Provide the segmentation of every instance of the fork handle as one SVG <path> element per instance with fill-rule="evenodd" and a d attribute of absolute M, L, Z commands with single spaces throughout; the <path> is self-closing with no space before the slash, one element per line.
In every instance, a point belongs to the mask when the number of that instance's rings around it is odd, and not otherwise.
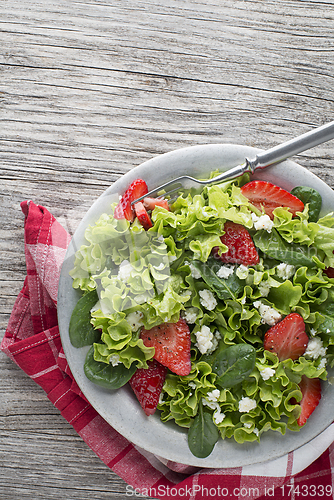
<path fill-rule="evenodd" d="M 247 171 L 253 173 L 257 169 L 263 168 L 280 162 L 294 155 L 328 141 L 334 138 L 334 121 L 327 124 L 323 125 L 295 138 L 274 147 L 266 151 L 260 153 L 253 159 L 246 159 Z"/>

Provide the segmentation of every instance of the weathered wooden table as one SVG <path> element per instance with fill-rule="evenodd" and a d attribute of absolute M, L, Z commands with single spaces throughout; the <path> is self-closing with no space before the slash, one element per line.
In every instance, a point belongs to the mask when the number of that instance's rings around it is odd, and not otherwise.
<path fill-rule="evenodd" d="M 186 146 L 208 143 L 235 143 L 267 148 L 334 118 L 334 5 L 332 1 L 188 0 L 80 0 L 2 0 L 0 24 L 1 177 L 0 240 L 1 259 L 0 316 L 2 338 L 17 294 L 22 286 L 25 274 L 23 243 L 23 218 L 19 203 L 27 198 L 46 206 L 72 234 L 80 218 L 99 195 L 122 174 L 152 156 Z M 1 353 L 0 360 L 0 500 L 97 499 L 128 498 L 125 484 L 100 461 L 52 405 L 42 390 Z M 334 145 L 333 141 L 300 155 L 297 161 L 334 187 Z"/>

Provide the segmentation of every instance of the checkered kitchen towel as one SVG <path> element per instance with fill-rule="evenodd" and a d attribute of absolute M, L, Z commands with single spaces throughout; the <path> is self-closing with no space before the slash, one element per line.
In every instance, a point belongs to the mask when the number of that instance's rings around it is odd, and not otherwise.
<path fill-rule="evenodd" d="M 31 202 L 22 202 L 21 207 L 25 217 L 25 251 L 27 274 L 23 288 L 16 300 L 5 335 L 0 348 L 37 383 L 43 388 L 51 402 L 58 408 L 63 416 L 104 463 L 128 483 L 127 495 L 136 497 L 140 494 L 161 499 L 185 499 L 194 500 L 218 498 L 243 499 L 267 499 L 272 498 L 276 500 L 294 498 L 308 499 L 321 498 L 333 498 L 334 454 L 334 424 L 328 427 L 320 436 L 296 451 L 266 464 L 227 469 L 195 469 L 185 465 L 168 462 L 139 449 L 115 431 L 92 407 L 81 392 L 72 376 L 62 349 L 57 322 L 57 290 L 60 270 L 70 238 L 65 230 L 46 209 Z"/>

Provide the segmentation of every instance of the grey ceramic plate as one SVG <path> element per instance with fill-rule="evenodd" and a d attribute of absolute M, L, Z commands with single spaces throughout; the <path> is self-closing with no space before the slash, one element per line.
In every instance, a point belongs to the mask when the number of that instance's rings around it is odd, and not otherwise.
<path fill-rule="evenodd" d="M 134 444 L 165 459 L 180 463 L 202 467 L 233 467 L 253 464 L 280 457 L 310 441 L 325 429 L 333 421 L 334 407 L 334 387 L 324 382 L 321 402 L 310 418 L 306 426 L 298 433 L 288 431 L 283 437 L 280 433 L 268 432 L 263 435 L 260 443 L 250 443 L 239 445 L 231 440 L 219 441 L 211 455 L 204 459 L 195 458 L 188 449 L 186 432 L 172 423 L 164 424 L 160 421 L 158 412 L 149 418 L 143 412 L 128 385 L 116 391 L 109 391 L 93 384 L 85 377 L 83 369 L 85 356 L 88 348 L 74 349 L 69 340 L 68 329 L 71 313 L 79 297 L 78 293 L 72 287 L 72 280 L 68 274 L 73 265 L 75 251 L 85 242 L 84 235 L 85 228 L 96 221 L 103 212 L 110 212 L 110 203 L 118 200 L 118 193 L 122 193 L 134 179 L 140 177 L 146 180 L 149 189 L 183 173 L 200 177 L 216 169 L 225 170 L 243 161 L 246 156 L 253 155 L 258 151 L 251 147 L 227 144 L 216 144 L 190 147 L 178 150 L 153 158 L 130 171 L 109 188 L 104 193 L 92 206 L 81 222 L 69 246 L 60 276 L 58 299 L 58 315 L 61 339 L 70 368 L 80 388 L 97 412 L 115 429 Z M 334 210 L 334 192 L 322 180 L 292 161 L 286 161 L 280 164 L 262 171 L 255 177 L 273 182 L 288 190 L 298 185 L 305 185 L 315 188 L 321 193 L 323 200 L 322 214 Z"/>

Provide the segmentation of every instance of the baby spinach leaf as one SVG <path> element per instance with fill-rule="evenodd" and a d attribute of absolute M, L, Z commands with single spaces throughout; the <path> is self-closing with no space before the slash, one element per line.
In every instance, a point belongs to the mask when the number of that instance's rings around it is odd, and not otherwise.
<path fill-rule="evenodd" d="M 188 446 L 193 455 L 199 458 L 205 458 L 210 455 L 215 445 L 218 440 L 219 434 L 218 430 L 212 419 L 212 415 L 209 413 L 204 411 L 201 401 L 199 404 L 199 412 L 192 422 L 188 432 Z"/>
<path fill-rule="evenodd" d="M 316 254 L 316 250 L 305 246 L 287 243 L 273 227 L 271 234 L 264 230 L 257 231 L 253 237 L 254 245 L 268 256 L 291 265 L 298 266 L 315 267 L 315 263 L 311 257 Z"/>
<path fill-rule="evenodd" d="M 74 308 L 71 317 L 69 325 L 69 335 L 72 345 L 77 348 L 93 344 L 95 342 L 99 341 L 101 334 L 99 330 L 95 330 L 90 321 L 91 317 L 90 312 L 92 308 L 98 301 L 98 296 L 96 290 L 92 290 L 81 297 Z"/>
<path fill-rule="evenodd" d="M 137 368 L 135 364 L 131 365 L 130 369 L 127 369 L 122 363 L 115 366 L 94 360 L 94 346 L 92 346 L 87 353 L 84 365 L 84 372 L 89 380 L 98 385 L 108 389 L 118 389 L 127 383 L 135 372 Z"/>
<path fill-rule="evenodd" d="M 198 270 L 202 278 L 214 293 L 215 292 L 219 299 L 224 300 L 231 299 L 236 300 L 237 296 L 243 291 L 243 286 L 242 282 L 234 273 L 230 275 L 227 279 L 222 279 L 217 276 L 217 272 L 221 266 L 213 259 L 208 259 L 208 262 L 193 261 L 192 263 L 194 267 Z"/>
<path fill-rule="evenodd" d="M 309 222 L 316 222 L 318 221 L 321 208 L 322 204 L 322 198 L 319 192 L 313 188 L 305 186 L 299 186 L 292 189 L 291 193 L 298 198 L 305 204 L 309 204 Z"/>
<path fill-rule="evenodd" d="M 255 348 L 248 344 L 237 344 L 228 347 L 213 354 L 211 360 L 212 371 L 217 374 L 216 384 L 222 388 L 230 388 L 238 384 L 247 378 L 250 374 L 255 366 L 256 352 Z"/>

